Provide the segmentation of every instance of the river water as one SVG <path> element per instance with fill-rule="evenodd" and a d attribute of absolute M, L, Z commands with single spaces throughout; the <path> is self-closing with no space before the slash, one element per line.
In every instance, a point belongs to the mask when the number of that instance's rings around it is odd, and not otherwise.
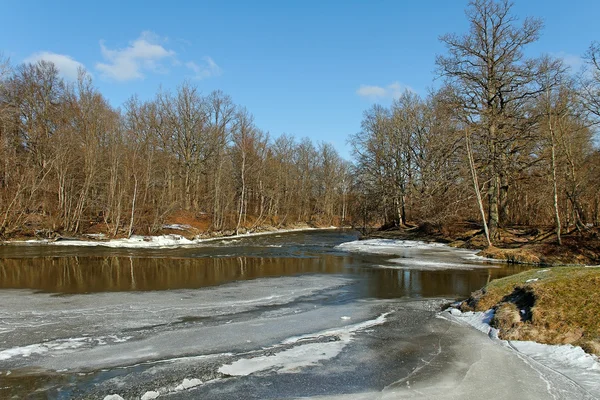
<path fill-rule="evenodd" d="M 357 240 L 357 231 L 329 230 L 300 232 L 211 241 L 187 247 L 155 249 L 126 249 L 41 245 L 0 245 L 0 398 L 103 398 L 114 393 L 126 399 L 148 399 L 160 394 L 161 398 L 245 399 L 318 397 L 329 398 L 414 398 L 419 383 L 444 393 L 448 391 L 437 383 L 449 381 L 460 399 L 465 374 L 473 374 L 472 365 L 481 361 L 481 353 L 458 351 L 467 339 L 472 344 L 485 339 L 438 316 L 441 304 L 467 296 L 490 280 L 522 271 L 524 267 L 487 265 L 468 257 L 472 253 L 445 247 L 411 246 L 393 254 L 381 249 L 374 254 L 340 244 Z M 491 383 L 473 378 L 477 396 L 499 390 Z M 500 362 L 521 381 L 524 373 L 509 366 L 518 359 Z M 533 376 L 528 388 L 536 386 Z"/>

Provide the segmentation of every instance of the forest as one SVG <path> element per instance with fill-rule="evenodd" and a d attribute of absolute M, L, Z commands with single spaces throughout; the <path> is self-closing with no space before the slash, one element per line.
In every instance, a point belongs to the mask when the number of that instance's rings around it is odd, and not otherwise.
<path fill-rule="evenodd" d="M 560 244 L 562 232 L 583 231 L 600 225 L 600 154 L 596 128 L 600 118 L 600 43 L 590 43 L 582 70 L 572 70 L 560 59 L 550 55 L 526 56 L 527 46 L 539 39 L 544 24 L 536 18 L 517 19 L 507 1 L 474 0 L 466 11 L 470 31 L 440 36 L 447 52 L 436 56 L 436 73 L 441 83 L 424 97 L 407 90 L 389 106 L 375 105 L 365 111 L 359 131 L 348 136 L 354 159 L 345 161 L 329 142 L 316 143 L 286 135 L 274 136 L 255 125 L 251 112 L 220 91 L 205 94 L 191 82 L 183 82 L 175 91 L 161 90 L 152 98 L 144 101 L 134 95 L 117 109 L 95 88 L 90 75 L 82 69 L 76 82 L 63 80 L 54 64 L 44 61 L 14 65 L 6 58 L 0 59 L 0 238 L 43 234 L 102 232 L 114 237 L 157 233 L 177 215 L 204 222 L 204 230 L 240 232 L 266 226 L 282 227 L 302 222 L 317 226 L 441 226 L 466 220 L 480 224 L 489 244 L 499 239 L 499 228 L 516 225 L 550 227 Z"/>

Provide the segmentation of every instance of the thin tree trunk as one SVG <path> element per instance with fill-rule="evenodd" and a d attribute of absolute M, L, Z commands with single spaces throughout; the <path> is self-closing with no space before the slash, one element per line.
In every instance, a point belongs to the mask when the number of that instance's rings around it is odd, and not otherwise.
<path fill-rule="evenodd" d="M 137 178 L 134 174 L 134 179 L 135 181 L 134 186 L 134 190 L 132 202 L 132 207 L 130 221 L 128 232 L 128 238 L 130 238 L 133 232 L 134 218 L 136 201 L 137 193 L 137 187 L 138 183 Z"/>
<path fill-rule="evenodd" d="M 552 170 L 553 190 L 553 202 L 555 218 L 557 240 L 558 244 L 562 246 L 561 231 L 561 223 L 559 211 L 558 200 L 558 192 L 557 183 L 556 168 L 555 145 L 555 138 L 554 131 L 552 126 L 551 117 L 549 116 L 548 124 L 551 135 L 551 166 Z"/>
<path fill-rule="evenodd" d="M 490 239 L 490 233 L 489 231 L 484 208 L 479 187 L 477 175 L 475 166 L 471 150 L 469 137 L 466 129 L 465 131 L 465 135 L 469 164 L 477 200 L 482 219 L 484 230 L 485 235 L 488 246 L 492 246 L 492 243 Z"/>

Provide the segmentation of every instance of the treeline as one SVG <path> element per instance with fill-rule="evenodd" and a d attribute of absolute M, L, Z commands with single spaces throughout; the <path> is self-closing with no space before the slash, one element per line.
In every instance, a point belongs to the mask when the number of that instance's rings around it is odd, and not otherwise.
<path fill-rule="evenodd" d="M 93 85 L 90 76 L 81 70 L 77 82 L 64 82 L 54 65 L 44 61 L 12 67 L 5 59 L 0 77 L 0 238 L 44 228 L 48 231 L 84 232 L 91 225 L 101 225 L 103 231 L 113 236 L 157 233 L 169 217 L 183 210 L 195 218 L 206 216 L 211 230 L 252 228 L 261 225 L 284 225 L 302 221 L 324 224 L 341 224 L 347 219 L 350 181 L 350 167 L 329 143 L 314 144 L 306 138 L 298 142 L 292 137 L 284 135 L 274 139 L 256 126 L 249 111 L 233 103 L 232 98 L 218 91 L 203 96 L 194 85 L 185 82 L 174 92 L 160 92 L 150 101 L 141 101 L 134 96 L 120 109 L 114 109 Z"/>
<path fill-rule="evenodd" d="M 473 0 L 466 12 L 471 28 L 466 34 L 448 34 L 439 38 L 447 47 L 447 53 L 436 57 L 437 73 L 444 81 L 442 87 L 424 98 L 407 91 L 389 107 L 375 106 L 365 112 L 361 132 L 351 137 L 356 163 L 356 175 L 366 219 L 381 218 L 387 225 L 405 225 L 407 221 L 426 222 L 439 225 L 453 221 L 471 220 L 482 223 L 489 243 L 499 238 L 502 227 L 514 225 L 555 226 L 559 243 L 562 230 L 584 230 L 600 223 L 600 154 L 593 140 L 594 129 L 600 116 L 600 45 L 594 42 L 585 56 L 586 68 L 582 71 L 571 71 L 561 60 L 546 56 L 528 59 L 524 54 L 525 47 L 539 39 L 542 22 L 531 17 L 520 22 L 512 13 L 509 1 Z"/>

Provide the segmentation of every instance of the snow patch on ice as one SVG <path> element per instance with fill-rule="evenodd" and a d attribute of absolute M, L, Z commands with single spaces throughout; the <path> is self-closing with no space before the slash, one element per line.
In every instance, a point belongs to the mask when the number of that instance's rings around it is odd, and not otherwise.
<path fill-rule="evenodd" d="M 466 312 L 462 312 L 455 308 L 450 308 L 449 313 L 456 318 L 480 331 L 493 338 L 497 338 L 498 330 L 491 327 L 491 321 L 495 314 L 495 310 L 491 309 L 484 312 L 474 312 L 470 311 Z"/>
<path fill-rule="evenodd" d="M 94 345 L 105 345 L 110 342 L 115 343 L 121 343 L 127 341 L 132 336 L 120 337 L 113 335 L 108 336 L 73 338 L 52 340 L 47 342 L 39 343 L 7 349 L 0 351 L 0 361 L 8 360 L 14 357 L 29 357 L 35 354 L 43 354 L 51 352 L 57 352 L 59 353 L 66 350 L 71 350 Z"/>
<path fill-rule="evenodd" d="M 113 394 L 105 396 L 103 400 L 125 400 L 120 395 L 116 394 Z"/>
<path fill-rule="evenodd" d="M 177 385 L 174 389 L 174 391 L 183 391 L 197 386 L 202 385 L 203 382 L 199 379 L 195 378 L 191 379 L 185 378 L 182 382 L 181 384 Z"/>
<path fill-rule="evenodd" d="M 289 338 L 284 341 L 283 344 L 292 344 L 304 340 L 328 336 L 338 336 L 340 337 L 353 334 L 358 331 L 370 328 L 375 326 L 385 324 L 387 317 L 391 312 L 383 313 L 375 319 L 366 321 L 359 323 L 338 328 L 329 329 L 324 331 Z"/>
<path fill-rule="evenodd" d="M 442 243 L 429 243 L 421 241 L 407 240 L 381 239 L 373 239 L 369 240 L 362 240 L 343 243 L 337 246 L 336 249 L 345 251 L 394 256 L 403 256 L 400 258 L 394 258 L 389 261 L 400 266 L 389 265 L 380 265 L 377 267 L 394 269 L 395 268 L 425 270 L 443 270 L 447 269 L 462 270 L 470 270 L 478 268 L 489 268 L 494 266 L 483 264 L 480 259 L 474 258 L 474 251 L 454 248 Z M 476 262 L 471 263 L 465 262 L 465 260 L 472 260 Z"/>
<path fill-rule="evenodd" d="M 408 249 L 420 250 L 436 248 L 442 248 L 449 247 L 444 244 L 438 243 L 429 243 L 421 241 L 386 239 L 371 239 L 367 240 L 360 240 L 343 243 L 337 246 L 336 249 L 354 252 L 370 253 L 388 255 L 396 255 L 401 253 Z"/>
<path fill-rule="evenodd" d="M 316 365 L 320 362 L 336 357 L 352 339 L 353 335 L 357 332 L 386 322 L 387 312 L 374 319 L 355 324 L 290 338 L 283 341 L 283 345 L 297 344 L 295 346 L 272 355 L 241 359 L 229 364 L 223 365 L 218 371 L 224 374 L 234 376 L 245 376 L 257 372 L 272 369 L 282 373 L 289 373 L 298 372 L 301 368 Z M 334 341 L 326 342 L 299 344 L 299 342 L 328 336 L 334 338 Z"/>
<path fill-rule="evenodd" d="M 274 355 L 263 356 L 247 359 L 241 359 L 236 361 L 231 364 L 223 365 L 218 371 L 224 374 L 234 376 L 246 376 L 256 372 L 271 369 L 277 369 L 278 372 L 287 373 L 298 372 L 301 368 L 309 366 L 316 365 L 321 361 L 336 357 L 343 349 L 349 341 L 349 338 L 333 342 L 304 344 L 280 352 Z"/>
<path fill-rule="evenodd" d="M 399 264 L 406 268 L 425 270 L 440 270 L 451 269 L 470 270 L 478 268 L 497 268 L 500 266 L 494 265 L 482 265 L 461 263 L 438 261 L 424 259 L 402 258 L 389 260 L 392 262 Z"/>
<path fill-rule="evenodd" d="M 156 391 L 147 391 L 141 398 L 141 400 L 152 400 L 158 398 L 160 395 L 160 393 Z"/>

